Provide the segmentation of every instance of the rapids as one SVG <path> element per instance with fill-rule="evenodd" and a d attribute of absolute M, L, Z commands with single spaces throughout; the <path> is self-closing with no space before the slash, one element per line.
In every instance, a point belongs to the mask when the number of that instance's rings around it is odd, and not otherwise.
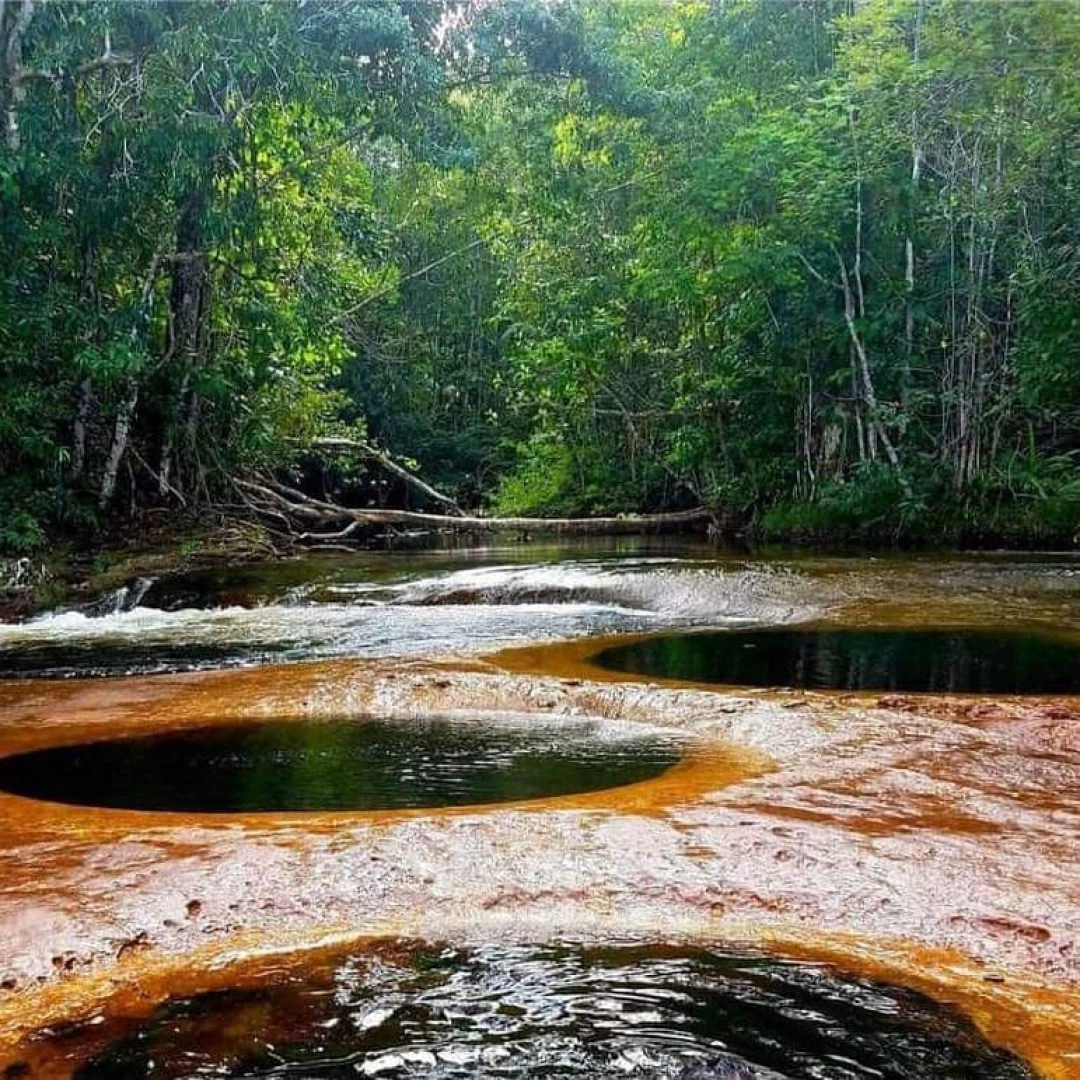
<path fill-rule="evenodd" d="M 704 548 L 594 541 L 561 547 L 539 546 L 314 558 L 136 580 L 81 609 L 52 612 L 20 623 L 0 624 L 0 677 L 65 677 L 150 673 L 338 657 L 402 657 L 476 654 L 519 643 L 678 629 L 788 625 L 852 612 L 856 618 L 915 619 L 926 605 L 948 613 L 949 625 L 1005 619 L 1080 631 L 1080 564 L 1068 556 L 915 560 L 794 558 L 767 561 L 714 554 Z M 905 601 L 902 612 L 891 610 L 897 596 Z"/>

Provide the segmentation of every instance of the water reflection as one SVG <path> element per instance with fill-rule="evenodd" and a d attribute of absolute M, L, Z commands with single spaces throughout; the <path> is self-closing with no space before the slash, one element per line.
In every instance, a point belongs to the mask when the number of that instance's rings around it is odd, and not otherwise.
<path fill-rule="evenodd" d="M 287 983 L 252 991 L 211 994 L 166 1006 L 145 1024 L 99 1051 L 75 1073 L 79 1080 L 169 1080 L 180 1077 L 430 1077 L 595 1078 L 620 1076 L 704 1080 L 915 1080 L 1021 1080 L 1033 1075 L 1011 1056 L 990 1048 L 961 1018 L 915 994 L 843 976 L 818 966 L 672 947 L 588 949 L 493 946 L 473 952 L 449 950 L 350 959 L 320 983 Z"/>
<path fill-rule="evenodd" d="M 659 776 L 681 756 L 673 738 L 606 727 L 598 722 L 491 722 L 431 719 L 391 721 L 369 719 L 331 722 L 283 721 L 223 726 L 44 749 L 0 759 L 0 787 L 15 794 L 64 803 L 128 809 L 197 812 L 237 812 L 399 809 L 513 801 L 595 791 Z"/>
<path fill-rule="evenodd" d="M 1080 643 L 1045 634 L 1002 630 L 969 630 L 805 629 L 791 628 L 666 635 L 605 649 L 591 659 L 600 667 L 644 676 L 738 685 L 783 686 L 818 689 L 885 690 L 908 692 L 1025 693 L 1070 694 L 1080 692 Z"/>

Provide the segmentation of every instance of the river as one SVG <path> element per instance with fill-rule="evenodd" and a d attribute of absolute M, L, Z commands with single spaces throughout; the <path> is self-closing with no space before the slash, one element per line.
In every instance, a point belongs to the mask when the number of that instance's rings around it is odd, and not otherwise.
<path fill-rule="evenodd" d="M 720 1076 L 802 1077 L 1023 1075 L 979 1057 L 969 1033 L 948 1036 L 975 1058 L 914 1044 L 890 1058 L 854 1036 L 827 1047 L 794 1032 L 780 1051 L 756 1032 L 809 1008 L 828 1031 L 884 1031 L 882 1015 L 914 1017 L 909 1030 L 926 1032 L 930 1002 L 1041 1076 L 1080 1077 L 1080 662 L 1080 560 L 1068 555 L 891 558 L 724 555 L 686 541 L 618 541 L 341 555 L 134 580 L 91 606 L 0 626 L 0 928 L 0 1045 L 15 1076 L 186 1075 L 179 1063 L 203 1054 L 189 1075 L 276 1075 L 296 1066 L 398 1075 L 541 1075 L 561 1075 Z M 708 999 L 744 1036 L 664 1015 L 662 1036 L 639 1040 L 624 1023 L 617 1049 L 600 1040 L 607 991 L 594 986 L 595 949 L 639 949 L 615 964 L 626 984 L 677 996 L 722 965 L 797 964 L 820 996 L 795 1005 L 783 973 L 767 1021 L 745 1021 L 752 992 L 728 973 Z M 503 1004 L 533 1018 L 498 1054 L 488 1020 L 451 1045 L 428 1024 L 403 1030 L 399 1016 L 431 942 L 454 956 L 445 987 L 472 980 L 505 998 L 489 971 L 542 969 L 582 1005 L 565 1030 L 546 989 Z M 343 1013 L 289 1000 L 308 1020 L 307 1034 L 280 1035 L 276 998 L 243 1013 L 247 1042 L 298 1047 L 278 1063 L 221 1044 L 239 1014 L 219 997 L 214 1038 L 170 1021 L 161 1045 L 161 1003 L 258 985 L 323 987 L 406 941 L 411 961 L 375 994 L 351 978 Z M 368 1043 L 311 1050 L 316 1024 L 352 1024 L 368 1008 L 391 1008 Z M 422 1007 L 442 1018 L 450 1007 L 439 982 Z M 873 1021 L 851 1004 L 868 993 L 885 995 Z M 155 1047 L 152 1054 L 116 1058 L 118 1045 Z M 66 1036 L 33 1035 L 78 1020 Z M 691 950 L 664 959 L 657 947 Z"/>

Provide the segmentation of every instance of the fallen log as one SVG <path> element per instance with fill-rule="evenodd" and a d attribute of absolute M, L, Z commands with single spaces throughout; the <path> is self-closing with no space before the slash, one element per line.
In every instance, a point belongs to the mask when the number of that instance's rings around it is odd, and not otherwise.
<path fill-rule="evenodd" d="M 363 527 L 411 526 L 447 532 L 466 533 L 518 532 L 533 535 L 583 536 L 592 535 L 632 535 L 674 531 L 713 521 L 713 513 L 704 507 L 658 514 L 587 518 L 492 517 L 446 515 L 393 509 L 352 508 L 314 498 L 265 478 L 260 482 L 237 480 L 236 484 L 248 494 L 250 505 L 273 516 L 285 513 L 307 528 L 295 538 L 304 542 L 338 540 L 350 536 Z M 326 529 L 337 526 L 334 532 L 313 532 L 318 525 Z"/>

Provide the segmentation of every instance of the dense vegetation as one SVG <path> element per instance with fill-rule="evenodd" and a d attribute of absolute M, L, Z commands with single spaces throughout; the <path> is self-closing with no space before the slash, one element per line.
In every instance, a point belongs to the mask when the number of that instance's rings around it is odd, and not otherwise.
<path fill-rule="evenodd" d="M 92 537 L 119 519 L 242 503 L 233 479 L 260 471 L 323 488 L 346 470 L 314 468 L 311 445 L 322 435 L 373 441 L 485 513 L 590 514 L 710 506 L 720 526 L 784 538 L 1071 544 L 1080 526 L 1080 5 L 1069 0 L 501 0 L 276 0 L 272 2 L 0 2 L 0 547 L 28 550 L 57 535 Z"/>

